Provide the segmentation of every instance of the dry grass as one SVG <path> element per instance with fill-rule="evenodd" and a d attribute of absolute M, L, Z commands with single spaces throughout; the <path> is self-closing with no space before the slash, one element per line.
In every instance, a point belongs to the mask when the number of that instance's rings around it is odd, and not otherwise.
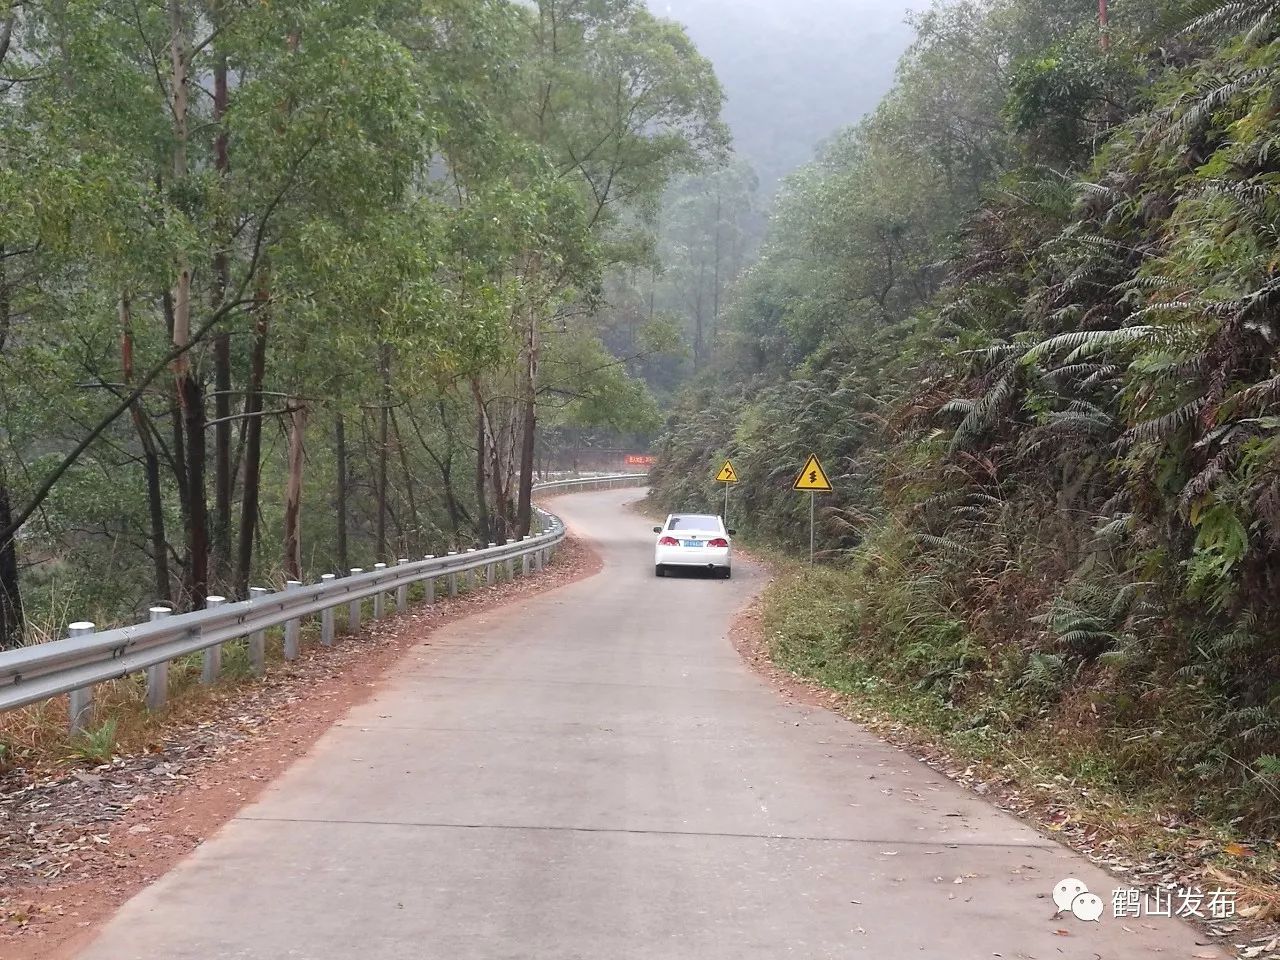
<path fill-rule="evenodd" d="M 201 685 L 202 655 L 196 654 L 170 662 L 168 699 L 163 709 L 152 711 L 145 706 L 145 678 L 140 674 L 98 684 L 94 688 L 93 714 L 85 733 L 73 737 L 68 730 L 69 698 L 61 696 L 24 708 L 0 714 L 0 775 L 20 768 L 32 773 L 46 772 L 68 764 L 106 762 L 112 754 L 125 755 L 158 751 L 163 731 L 209 721 L 221 715 L 226 702 L 234 698 L 245 683 L 254 682 L 245 639 L 224 644 L 219 682 L 212 686 Z M 281 649 L 282 630 L 267 630 L 267 671 L 284 662 Z M 484 585 L 482 569 L 473 577 L 459 576 L 459 594 L 465 594 Z M 304 623 L 301 635 L 303 647 L 319 644 L 319 623 Z M 362 623 L 366 629 L 374 622 L 372 597 L 362 603 Z M 426 594 L 421 584 L 410 587 L 410 604 L 420 602 Z M 33 639 L 52 639 L 57 635 L 35 628 Z M 444 600 L 447 590 L 443 579 L 437 583 L 436 595 Z M 394 612 L 394 599 L 387 597 L 387 612 Z"/>
<path fill-rule="evenodd" d="M 95 685 L 93 713 L 85 733 L 72 737 L 68 728 L 69 698 L 62 696 L 0 715 L 0 742 L 4 749 L 0 757 L 0 773 L 21 766 L 35 772 L 78 761 L 103 762 L 110 759 L 110 753 L 141 753 L 158 748 L 160 733 L 169 726 L 194 724 L 217 713 L 219 705 L 233 695 L 240 685 L 250 681 L 247 653 L 242 642 L 224 646 L 222 675 L 217 685 L 209 687 L 200 684 L 201 660 L 197 655 L 171 662 L 169 674 L 169 699 L 163 708 L 153 711 L 146 707 L 144 677 L 136 675 Z M 109 753 L 103 757 L 92 750 L 94 740 L 102 740 Z M 277 651 L 270 659 L 281 660 Z"/>
<path fill-rule="evenodd" d="M 69 703 L 66 695 L 0 714 L 0 775 L 21 768 L 35 775 L 70 764 L 107 762 L 113 755 L 127 755 L 159 751 L 164 730 L 205 722 L 221 715 L 223 706 L 247 683 L 254 682 L 245 640 L 224 644 L 219 682 L 212 686 L 201 685 L 202 654 L 195 654 L 170 662 L 168 696 L 165 706 L 152 712 L 145 704 L 145 677 L 139 674 L 94 685 L 93 713 L 85 731 L 73 737 L 68 729 Z M 281 647 L 282 630 L 267 631 L 267 671 L 284 662 Z M 310 623 L 303 626 L 302 645 L 318 645 L 319 624 Z M 364 603 L 362 621 L 367 625 L 371 622 L 373 607 L 371 598 Z M 411 590 L 411 602 L 422 598 L 421 588 Z"/>

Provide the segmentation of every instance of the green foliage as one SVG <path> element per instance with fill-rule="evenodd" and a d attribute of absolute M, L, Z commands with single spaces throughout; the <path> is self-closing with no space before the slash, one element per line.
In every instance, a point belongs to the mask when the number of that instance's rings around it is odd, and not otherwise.
<path fill-rule="evenodd" d="M 117 741 L 118 721 L 112 718 L 93 728 L 81 731 L 72 740 L 70 746 L 70 757 L 87 763 L 96 764 L 108 763 L 113 759 Z"/>
<path fill-rule="evenodd" d="M 260 583 L 519 535 L 516 508 L 548 446 L 538 430 L 651 432 L 659 421 L 643 362 L 679 344 L 652 324 L 623 351 L 601 306 L 605 274 L 652 267 L 656 209 L 670 184 L 726 159 L 719 81 L 681 29 L 634 0 L 517 4 L 502 0 L 349 0 L 263 4 L 193 0 L 140 7 L 123 18 L 108 4 L 15 5 L 0 83 L 0 570 L 0 647 L 17 641 L 18 613 L 55 635 L 67 617 L 130 622 L 157 599 L 197 607 L 209 593 L 242 594 L 251 580 Z"/>
<path fill-rule="evenodd" d="M 823 652 L 813 669 L 828 679 L 860 675 L 926 706 L 931 722 L 968 736 L 1028 731 L 1050 743 L 1055 725 L 1077 726 L 1088 750 L 1055 753 L 1065 765 L 1130 785 L 1149 779 L 1193 809 L 1275 825 L 1268 757 L 1280 754 L 1280 607 L 1280 329 L 1276 250 L 1280 239 L 1280 133 L 1275 94 L 1280 48 L 1273 2 L 1117 3 L 1105 53 L 1098 44 L 1096 4 L 991 0 L 940 6 L 918 20 L 918 41 L 901 63 L 898 85 L 872 117 L 839 137 L 783 191 L 759 260 L 737 287 L 718 349 L 716 387 L 690 388 L 670 416 L 654 474 L 656 495 L 667 506 L 714 508 L 711 471 L 726 454 L 738 466 L 740 526 L 770 540 L 807 549 L 806 505 L 789 488 L 804 453 L 817 452 L 835 475 L 837 492 L 823 498 L 818 539 L 858 617 L 784 651 L 804 663 L 810 645 Z M 834 654 L 854 662 L 827 668 Z"/>

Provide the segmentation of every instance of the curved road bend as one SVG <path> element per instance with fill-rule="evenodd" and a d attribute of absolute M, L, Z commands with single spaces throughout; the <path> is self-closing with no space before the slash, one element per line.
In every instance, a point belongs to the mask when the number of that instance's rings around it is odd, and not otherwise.
<path fill-rule="evenodd" d="M 763 585 L 763 572 L 740 562 L 732 581 L 653 577 L 651 524 L 622 506 L 639 492 L 623 490 L 561 497 L 556 507 L 572 528 L 593 540 L 606 561 L 602 574 L 523 603 L 454 623 L 412 653 L 378 695 L 353 711 L 254 803 L 177 867 L 126 905 L 81 955 L 86 960 L 672 960 L 758 960 L 850 958 L 1127 958 L 1215 956 L 1189 928 L 1172 919 L 1114 920 L 1109 876 L 899 751 L 823 710 L 786 704 L 742 663 L 726 636 L 732 615 Z M 1101 895 L 1108 910 L 1097 924 L 1052 915 L 1051 887 L 1070 874 Z"/>

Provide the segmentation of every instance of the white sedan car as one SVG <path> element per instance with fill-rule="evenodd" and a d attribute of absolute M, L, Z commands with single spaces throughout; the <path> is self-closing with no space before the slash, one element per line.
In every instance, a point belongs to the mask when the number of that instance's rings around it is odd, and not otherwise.
<path fill-rule="evenodd" d="M 655 526 L 653 530 L 659 537 L 655 546 L 655 574 L 662 578 L 671 568 L 705 569 L 727 579 L 731 576 L 731 537 L 735 531 L 726 529 L 720 516 L 692 514 L 671 514 L 662 526 Z"/>

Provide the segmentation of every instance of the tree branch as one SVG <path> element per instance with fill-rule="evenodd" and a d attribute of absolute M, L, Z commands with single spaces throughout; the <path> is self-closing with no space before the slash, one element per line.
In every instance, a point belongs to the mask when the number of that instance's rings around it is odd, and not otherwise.
<path fill-rule="evenodd" d="M 29 502 L 14 517 L 9 525 L 0 531 L 0 543 L 6 543 L 12 539 L 38 509 L 60 479 L 98 437 L 142 396 L 153 381 L 157 378 L 177 359 L 183 356 L 199 342 L 234 309 L 255 301 L 234 301 L 223 306 L 194 332 L 188 343 L 173 349 L 144 375 L 130 392 L 98 422 L 45 478 L 34 492 Z"/>

